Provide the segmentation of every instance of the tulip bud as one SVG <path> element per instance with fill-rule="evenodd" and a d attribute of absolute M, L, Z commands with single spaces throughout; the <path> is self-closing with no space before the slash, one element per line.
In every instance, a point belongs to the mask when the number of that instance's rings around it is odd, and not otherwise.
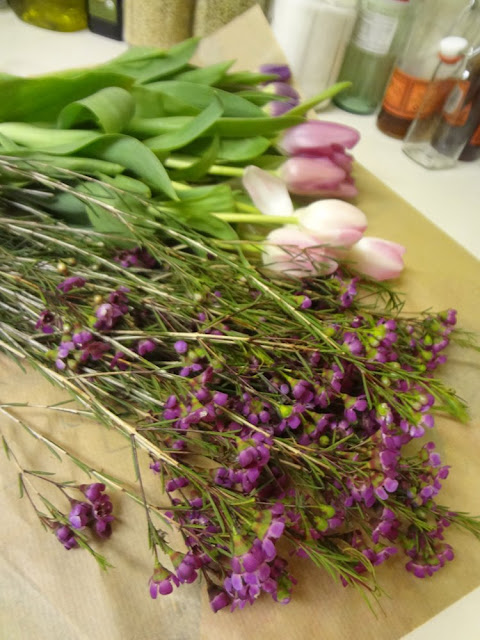
<path fill-rule="evenodd" d="M 364 237 L 352 247 L 347 255 L 347 259 L 351 262 L 353 268 L 359 272 L 376 280 L 381 281 L 398 277 L 404 267 L 403 259 L 402 257 L 406 250 L 402 245 L 379 238 L 369 237 Z"/>
<path fill-rule="evenodd" d="M 295 155 L 322 156 L 335 150 L 354 147 L 359 140 L 360 136 L 358 131 L 350 127 L 335 123 L 316 120 L 310 120 L 306 122 L 290 128 L 285 132 L 279 142 L 279 146 L 282 151 L 289 155 Z"/>
<path fill-rule="evenodd" d="M 315 238 L 319 243 L 335 247 L 349 247 L 360 240 L 367 226 L 367 220 L 365 214 L 355 206 L 337 199 L 328 199 L 315 202 L 298 211 L 300 228 Z"/>
<path fill-rule="evenodd" d="M 289 158 L 280 169 L 280 175 L 285 182 L 290 192 L 299 195 L 345 197 L 355 197 L 358 192 L 346 170 L 339 166 L 329 157 L 299 157 Z"/>
<path fill-rule="evenodd" d="M 260 65 L 259 69 L 261 73 L 266 74 L 276 75 L 278 80 L 278 81 L 285 82 L 289 80 L 291 76 L 291 72 L 289 66 L 286 64 L 268 63 Z"/>
<path fill-rule="evenodd" d="M 274 230 L 267 236 L 262 256 L 264 264 L 271 270 L 283 273 L 289 277 L 300 278 L 315 274 L 327 275 L 334 272 L 339 265 L 327 255 L 325 248 L 320 246 L 320 241 L 292 224 Z"/>
<path fill-rule="evenodd" d="M 282 101 L 275 100 L 268 103 L 262 108 L 269 116 L 274 117 L 278 117 L 283 115 L 299 104 L 298 100 L 288 99 L 290 100 Z"/>

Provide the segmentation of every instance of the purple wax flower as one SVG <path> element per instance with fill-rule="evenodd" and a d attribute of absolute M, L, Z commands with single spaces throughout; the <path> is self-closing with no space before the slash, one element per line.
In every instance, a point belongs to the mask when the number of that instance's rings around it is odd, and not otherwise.
<path fill-rule="evenodd" d="M 62 323 L 56 320 L 55 314 L 48 310 L 45 310 L 41 312 L 39 317 L 35 325 L 35 329 L 40 330 L 45 334 L 49 334 L 53 333 L 57 325 Z"/>
<path fill-rule="evenodd" d="M 64 342 L 61 342 L 58 348 L 58 352 L 57 353 L 59 358 L 66 358 L 69 354 L 75 347 L 73 341 L 68 341 Z"/>
<path fill-rule="evenodd" d="M 80 490 L 82 491 L 89 501 L 93 502 L 98 499 L 105 489 L 105 485 L 102 483 L 95 483 L 88 485 L 81 485 Z"/>
<path fill-rule="evenodd" d="M 69 520 L 72 526 L 76 529 L 80 530 L 86 527 L 90 522 L 92 518 L 93 514 L 92 509 L 92 505 L 88 503 L 84 502 L 76 502 L 72 507 L 69 516 Z"/>
<path fill-rule="evenodd" d="M 84 278 L 77 276 L 73 276 L 68 278 L 67 278 L 57 285 L 57 288 L 66 293 L 75 288 L 81 288 L 86 285 L 86 281 Z"/>
<path fill-rule="evenodd" d="M 224 406 L 228 401 L 229 397 L 228 394 L 221 392 L 216 392 L 213 397 L 213 401 L 215 405 L 216 404 L 220 406 Z"/>
<path fill-rule="evenodd" d="M 156 347 L 156 343 L 153 340 L 149 339 L 140 340 L 137 346 L 137 351 L 139 355 L 143 357 L 145 355 L 154 351 Z"/>
<path fill-rule="evenodd" d="M 174 347 L 175 351 L 179 354 L 185 354 L 188 350 L 188 345 L 185 341 L 181 340 L 174 342 Z"/>
<path fill-rule="evenodd" d="M 133 267 L 154 268 L 159 265 L 156 260 L 148 252 L 148 251 L 140 247 L 138 247 L 131 250 L 125 250 L 117 254 L 114 258 L 114 260 L 126 268 Z"/>
<path fill-rule="evenodd" d="M 81 358 L 81 362 L 86 362 L 90 358 L 95 361 L 101 360 L 104 354 L 109 351 L 111 347 L 109 344 L 99 341 L 89 341 L 86 345 L 82 351 Z"/>
<path fill-rule="evenodd" d="M 231 602 L 231 600 L 227 593 L 222 589 L 218 588 L 220 587 L 210 586 L 208 590 L 209 599 L 211 608 L 213 611 L 215 613 L 224 608 L 228 606 Z"/>
<path fill-rule="evenodd" d="M 112 359 L 110 364 L 110 368 L 113 369 L 116 367 L 120 370 L 123 371 L 127 370 L 128 366 L 127 362 L 125 362 L 125 357 L 126 357 L 125 353 L 121 351 L 117 351 L 114 355 Z"/>
<path fill-rule="evenodd" d="M 78 543 L 72 530 L 68 526 L 64 525 L 59 527 L 56 531 L 56 535 L 58 539 L 63 545 L 65 549 L 69 550 L 73 548 L 78 547 Z"/>
<path fill-rule="evenodd" d="M 76 347 L 81 349 L 85 347 L 85 345 L 93 339 L 93 335 L 88 331 L 80 331 L 82 332 L 75 333 L 72 337 L 72 341 Z"/>

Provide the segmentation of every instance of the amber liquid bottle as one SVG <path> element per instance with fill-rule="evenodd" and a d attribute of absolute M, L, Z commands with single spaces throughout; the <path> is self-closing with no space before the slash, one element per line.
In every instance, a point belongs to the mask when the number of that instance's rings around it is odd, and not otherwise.
<path fill-rule="evenodd" d="M 416 21 L 403 55 L 394 69 L 385 93 L 377 119 L 377 127 L 388 135 L 400 139 L 404 138 L 422 103 L 430 84 L 430 79 L 437 63 L 437 48 L 439 40 L 447 35 L 463 36 L 468 40 L 475 39 L 476 33 L 480 27 L 480 0 L 471 0 L 467 6 L 462 1 L 463 11 L 458 1 L 439 2 L 439 0 L 419 0 L 417 6 Z M 439 102 L 445 96 L 439 96 Z"/>

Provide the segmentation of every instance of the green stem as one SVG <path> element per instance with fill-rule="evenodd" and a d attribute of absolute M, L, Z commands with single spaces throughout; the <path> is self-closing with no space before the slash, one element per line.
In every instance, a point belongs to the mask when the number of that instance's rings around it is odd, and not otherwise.
<path fill-rule="evenodd" d="M 298 216 L 281 216 L 260 214 L 238 213 L 214 213 L 213 215 L 217 218 L 224 221 L 232 223 L 246 222 L 250 223 L 267 225 L 290 224 L 298 224 Z"/>
<path fill-rule="evenodd" d="M 288 111 L 288 116 L 302 116 L 317 105 L 324 101 L 332 98 L 343 90 L 352 86 L 352 82 L 339 82 L 317 95 Z"/>
<path fill-rule="evenodd" d="M 233 177 L 239 177 L 243 176 L 244 170 L 243 168 L 224 165 L 211 165 L 208 171 L 208 173 L 215 175 Z M 164 161 L 164 165 L 169 168 L 176 169 L 181 169 L 190 167 L 197 158 L 193 158 L 188 160 L 175 156 L 171 156 Z"/>

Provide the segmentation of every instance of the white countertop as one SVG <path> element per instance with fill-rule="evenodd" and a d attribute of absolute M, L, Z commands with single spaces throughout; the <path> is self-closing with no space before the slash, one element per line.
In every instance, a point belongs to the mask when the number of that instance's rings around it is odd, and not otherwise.
<path fill-rule="evenodd" d="M 480 259 L 480 160 L 473 163 L 459 163 L 456 168 L 439 171 L 429 171 L 413 163 L 401 152 L 401 142 L 384 135 L 375 127 L 375 116 L 357 116 L 330 106 L 320 117 L 353 126 L 361 132 L 361 139 L 354 151 L 355 158 L 370 171 L 474 255 Z M 75 67 L 84 67 L 108 60 L 126 49 L 128 45 L 85 31 L 65 34 L 45 30 L 22 23 L 9 9 L 0 7 L 0 71 L 20 75 L 31 75 Z M 480 589 L 477 589 L 404 638 L 404 640 L 450 640 L 453 634 L 464 640 L 478 640 L 480 636 L 477 613 L 480 603 Z"/>

